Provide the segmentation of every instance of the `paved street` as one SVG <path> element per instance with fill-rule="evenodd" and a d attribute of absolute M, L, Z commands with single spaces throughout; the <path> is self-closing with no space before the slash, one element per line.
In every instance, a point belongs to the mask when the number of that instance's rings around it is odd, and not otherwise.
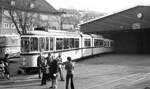
<path fill-rule="evenodd" d="M 144 89 L 144 87 L 146 87 L 150 86 L 150 55 L 127 55 L 110 54 L 106 55 L 101 55 L 96 57 L 90 58 L 77 62 L 75 66 L 75 75 L 74 79 L 75 85 L 75 89 Z M 49 87 L 51 84 L 51 82 L 49 81 L 46 86 L 40 86 L 40 81 L 37 76 L 38 75 L 21 75 L 19 76 L 13 77 L 9 80 L 0 80 L 0 89 L 49 89 Z M 58 81 L 58 89 L 65 89 L 65 82 Z M 64 74 L 65 76 L 65 71 Z"/>

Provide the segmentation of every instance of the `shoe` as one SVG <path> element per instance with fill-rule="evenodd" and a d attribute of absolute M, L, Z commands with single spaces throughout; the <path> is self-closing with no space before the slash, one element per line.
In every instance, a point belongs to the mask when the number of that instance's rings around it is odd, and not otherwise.
<path fill-rule="evenodd" d="M 63 79 L 59 80 L 62 81 L 66 81 Z"/>
<path fill-rule="evenodd" d="M 54 88 L 52 87 L 52 86 L 48 88 L 50 89 Z"/>

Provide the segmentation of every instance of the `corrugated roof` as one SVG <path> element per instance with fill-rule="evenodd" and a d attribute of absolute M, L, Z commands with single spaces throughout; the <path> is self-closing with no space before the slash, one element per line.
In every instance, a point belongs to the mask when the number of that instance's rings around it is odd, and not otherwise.
<path fill-rule="evenodd" d="M 137 6 L 130 8 L 113 14 L 111 14 L 106 16 L 91 20 L 82 24 L 80 24 L 81 30 L 83 32 L 92 32 L 109 31 L 116 31 L 121 30 L 134 29 L 132 30 L 137 29 L 143 29 L 150 28 L 150 6 Z"/>
<path fill-rule="evenodd" d="M 29 11 L 34 12 L 41 13 L 54 14 L 59 13 L 55 8 L 46 1 L 44 0 L 14 0 L 15 4 L 13 7 L 12 7 L 11 2 L 13 0 L 0 0 L 0 5 L 4 7 L 2 8 L 8 9 L 12 9 L 12 8 L 16 9 L 25 11 Z M 31 4 L 33 4 L 33 7 L 31 7 Z"/>

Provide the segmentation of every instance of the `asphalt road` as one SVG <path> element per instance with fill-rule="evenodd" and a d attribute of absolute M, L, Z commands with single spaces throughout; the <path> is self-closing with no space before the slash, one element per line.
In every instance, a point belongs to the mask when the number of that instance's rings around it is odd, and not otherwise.
<path fill-rule="evenodd" d="M 75 73 L 74 77 L 75 89 L 143 89 L 150 86 L 150 55 L 137 55 L 133 54 L 128 55 L 120 54 L 122 55 L 114 54 L 105 54 L 107 55 L 102 55 L 91 58 L 85 59 L 76 63 L 75 68 Z M 14 77 L 13 77 L 9 80 L 0 80 L 0 89 L 49 89 L 49 88 L 51 85 L 51 81 L 48 81 L 46 86 L 40 86 L 40 80 L 37 75 L 22 75 Z M 59 77 L 58 79 L 58 89 L 65 89 L 65 82 L 59 81 Z M 65 70 L 63 73 L 64 73 L 65 76 Z"/>

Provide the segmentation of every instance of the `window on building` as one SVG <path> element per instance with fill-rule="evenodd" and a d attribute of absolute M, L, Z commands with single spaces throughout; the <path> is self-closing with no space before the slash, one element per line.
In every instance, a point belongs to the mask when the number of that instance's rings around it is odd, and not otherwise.
<path fill-rule="evenodd" d="M 9 24 L 8 23 L 4 23 L 4 27 L 5 29 L 9 29 Z"/>
<path fill-rule="evenodd" d="M 34 3 L 31 3 L 30 6 L 30 8 L 34 8 Z"/>
<path fill-rule="evenodd" d="M 13 0 L 11 0 L 11 6 L 15 6 L 15 1 Z"/>

